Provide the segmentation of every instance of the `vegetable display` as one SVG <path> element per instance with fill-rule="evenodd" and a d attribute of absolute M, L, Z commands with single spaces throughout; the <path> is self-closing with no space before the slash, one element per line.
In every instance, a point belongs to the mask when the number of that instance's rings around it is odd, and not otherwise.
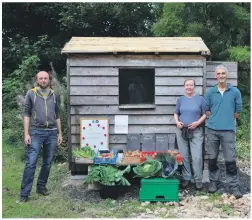
<path fill-rule="evenodd" d="M 177 161 L 178 165 L 182 165 L 183 162 L 181 154 L 176 150 L 168 150 L 168 152 L 157 153 L 156 158 L 158 161 L 162 162 L 168 160 L 171 162 L 175 163 L 175 159 Z M 170 158 L 172 158 L 172 161 L 170 161 Z"/>
<path fill-rule="evenodd" d="M 114 152 L 112 151 L 106 150 L 102 150 L 104 151 L 99 151 L 97 154 L 97 158 L 114 158 Z"/>
<path fill-rule="evenodd" d="M 178 156 L 180 156 L 181 157 L 181 161 L 182 163 L 182 159 L 181 155 L 177 152 L 173 151 L 172 153 L 158 153 L 156 157 L 156 159 L 162 163 L 162 177 L 167 178 L 175 175 L 177 171 L 179 163 L 178 162 Z"/>
<path fill-rule="evenodd" d="M 91 184 L 95 182 L 98 182 L 104 185 L 109 186 L 121 185 L 124 186 L 130 186 L 131 184 L 129 182 L 123 175 L 130 172 L 130 166 L 127 166 L 124 170 L 120 170 L 116 167 L 111 165 L 100 165 L 102 166 L 93 165 L 91 168 L 91 170 L 87 178 L 84 182 L 84 184 Z"/>
<path fill-rule="evenodd" d="M 124 157 L 140 157 L 141 152 L 138 150 L 134 151 L 128 151 L 124 153 Z"/>
<path fill-rule="evenodd" d="M 151 177 L 156 176 L 160 173 L 159 172 L 162 168 L 162 163 L 156 160 L 151 159 L 149 156 L 146 156 L 146 161 L 142 163 L 137 165 L 137 166 L 133 168 L 133 170 L 136 175 L 136 177 L 140 177 L 147 178 Z"/>
<path fill-rule="evenodd" d="M 92 150 L 91 147 L 85 147 L 77 150 L 73 150 L 73 152 L 72 152 L 75 157 L 84 158 L 86 158 L 93 159 L 95 155 L 93 148 Z"/>

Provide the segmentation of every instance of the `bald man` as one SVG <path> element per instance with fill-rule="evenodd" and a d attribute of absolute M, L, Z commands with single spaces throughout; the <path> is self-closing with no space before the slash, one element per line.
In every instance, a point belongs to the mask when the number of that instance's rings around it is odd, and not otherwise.
<path fill-rule="evenodd" d="M 49 194 L 49 193 L 46 187 L 51 166 L 56 149 L 57 143 L 62 144 L 62 138 L 61 125 L 59 113 L 60 100 L 51 87 L 51 81 L 52 77 L 46 71 L 37 72 L 36 79 L 37 86 L 27 92 L 25 100 L 24 123 L 24 141 L 28 148 L 27 157 L 22 180 L 20 198 L 18 202 L 25 202 L 27 201 L 31 191 L 38 158 L 41 148 L 43 149 L 43 161 L 37 183 L 37 193 L 45 196 Z"/>

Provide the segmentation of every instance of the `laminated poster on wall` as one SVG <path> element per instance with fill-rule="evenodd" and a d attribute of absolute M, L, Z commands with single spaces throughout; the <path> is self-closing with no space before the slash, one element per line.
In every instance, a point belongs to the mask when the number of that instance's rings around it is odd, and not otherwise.
<path fill-rule="evenodd" d="M 128 134 L 128 115 L 115 115 L 115 120 L 114 133 L 119 134 Z"/>
<path fill-rule="evenodd" d="M 108 150 L 109 148 L 109 119 L 107 118 L 80 118 L 80 146 L 81 148 L 90 147 L 96 152 L 100 150 Z"/>

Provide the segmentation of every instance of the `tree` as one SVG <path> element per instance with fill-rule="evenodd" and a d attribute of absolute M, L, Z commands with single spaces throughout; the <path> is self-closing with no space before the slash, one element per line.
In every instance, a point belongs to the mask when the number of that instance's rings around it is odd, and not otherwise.
<path fill-rule="evenodd" d="M 210 60 L 235 61 L 239 62 L 239 66 L 238 83 L 241 90 L 244 95 L 250 94 L 250 3 L 168 3 L 164 5 L 163 10 L 159 19 L 153 26 L 153 31 L 155 36 L 166 36 L 175 37 L 173 36 L 201 37 L 212 53 Z"/>
<path fill-rule="evenodd" d="M 166 3 L 164 6 L 162 15 L 157 22 L 153 26 L 153 31 L 155 36 L 165 36 L 176 37 L 182 36 L 201 37 L 209 48 L 212 54 L 212 60 L 219 60 L 219 58 L 223 58 L 225 51 L 228 58 L 228 49 L 233 46 L 250 46 L 250 3 L 182 3 Z"/>
<path fill-rule="evenodd" d="M 3 69 L 4 77 L 12 73 L 22 61 L 24 56 L 37 54 L 40 59 L 40 69 L 50 69 L 49 62 L 53 60 L 56 71 L 62 76 L 65 75 L 65 57 L 60 54 L 61 50 L 68 41 L 74 36 L 114 36 L 118 37 L 123 36 L 152 36 L 151 28 L 160 9 L 158 5 L 147 3 L 95 3 L 7 3 L 3 3 Z M 33 45 L 39 41 L 41 45 L 41 38 L 44 38 L 43 45 L 39 50 L 33 50 Z"/>
<path fill-rule="evenodd" d="M 146 3 L 144 4 L 138 3 L 108 3 L 104 4 L 92 3 L 3 3 L 2 7 L 3 31 L 3 99 L 3 108 L 5 113 L 3 117 L 4 136 L 9 140 L 9 144 L 16 146 L 23 142 L 23 138 L 20 132 L 23 128 L 23 103 L 18 103 L 17 98 L 24 95 L 34 82 L 34 76 L 38 70 L 51 71 L 50 63 L 52 62 L 59 81 L 62 88 L 54 88 L 66 98 L 66 86 L 65 76 L 66 74 L 66 57 L 61 55 L 61 51 L 65 44 L 70 40 L 72 36 L 114 36 L 118 37 L 125 36 L 152 36 L 151 28 L 160 10 L 159 4 Z M 62 146 L 58 148 L 56 157 L 63 159 L 67 151 L 67 126 L 62 127 L 64 139 Z M 66 105 L 62 107 L 61 115 L 62 125 L 66 125 L 67 123 Z M 17 125 L 13 130 L 13 124 Z"/>

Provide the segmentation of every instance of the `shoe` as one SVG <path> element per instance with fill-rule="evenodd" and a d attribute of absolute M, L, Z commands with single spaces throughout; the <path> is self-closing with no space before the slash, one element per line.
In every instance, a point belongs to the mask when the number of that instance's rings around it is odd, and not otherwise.
<path fill-rule="evenodd" d="M 240 191 L 238 186 L 234 186 L 236 187 L 230 187 L 230 193 L 234 195 L 236 199 L 238 199 L 242 197 L 242 193 Z"/>
<path fill-rule="evenodd" d="M 42 195 L 45 196 L 49 195 L 49 192 L 47 188 L 42 188 L 44 189 L 37 189 L 36 193 L 37 191 L 37 193 Z"/>
<path fill-rule="evenodd" d="M 26 196 L 20 196 L 20 199 L 15 202 L 18 203 L 24 203 L 28 201 L 28 197 Z"/>
<path fill-rule="evenodd" d="M 203 186 L 202 182 L 196 182 L 195 184 L 196 190 L 202 190 Z"/>
<path fill-rule="evenodd" d="M 209 193 L 213 193 L 217 191 L 217 187 L 215 182 L 211 181 L 209 184 L 208 191 Z"/>
<path fill-rule="evenodd" d="M 225 188 L 223 187 L 218 187 L 217 192 L 216 190 L 217 193 L 222 195 L 223 194 L 227 193 Z"/>
<path fill-rule="evenodd" d="M 189 180 L 182 180 L 181 184 L 181 188 L 184 189 L 188 187 L 190 182 Z"/>

